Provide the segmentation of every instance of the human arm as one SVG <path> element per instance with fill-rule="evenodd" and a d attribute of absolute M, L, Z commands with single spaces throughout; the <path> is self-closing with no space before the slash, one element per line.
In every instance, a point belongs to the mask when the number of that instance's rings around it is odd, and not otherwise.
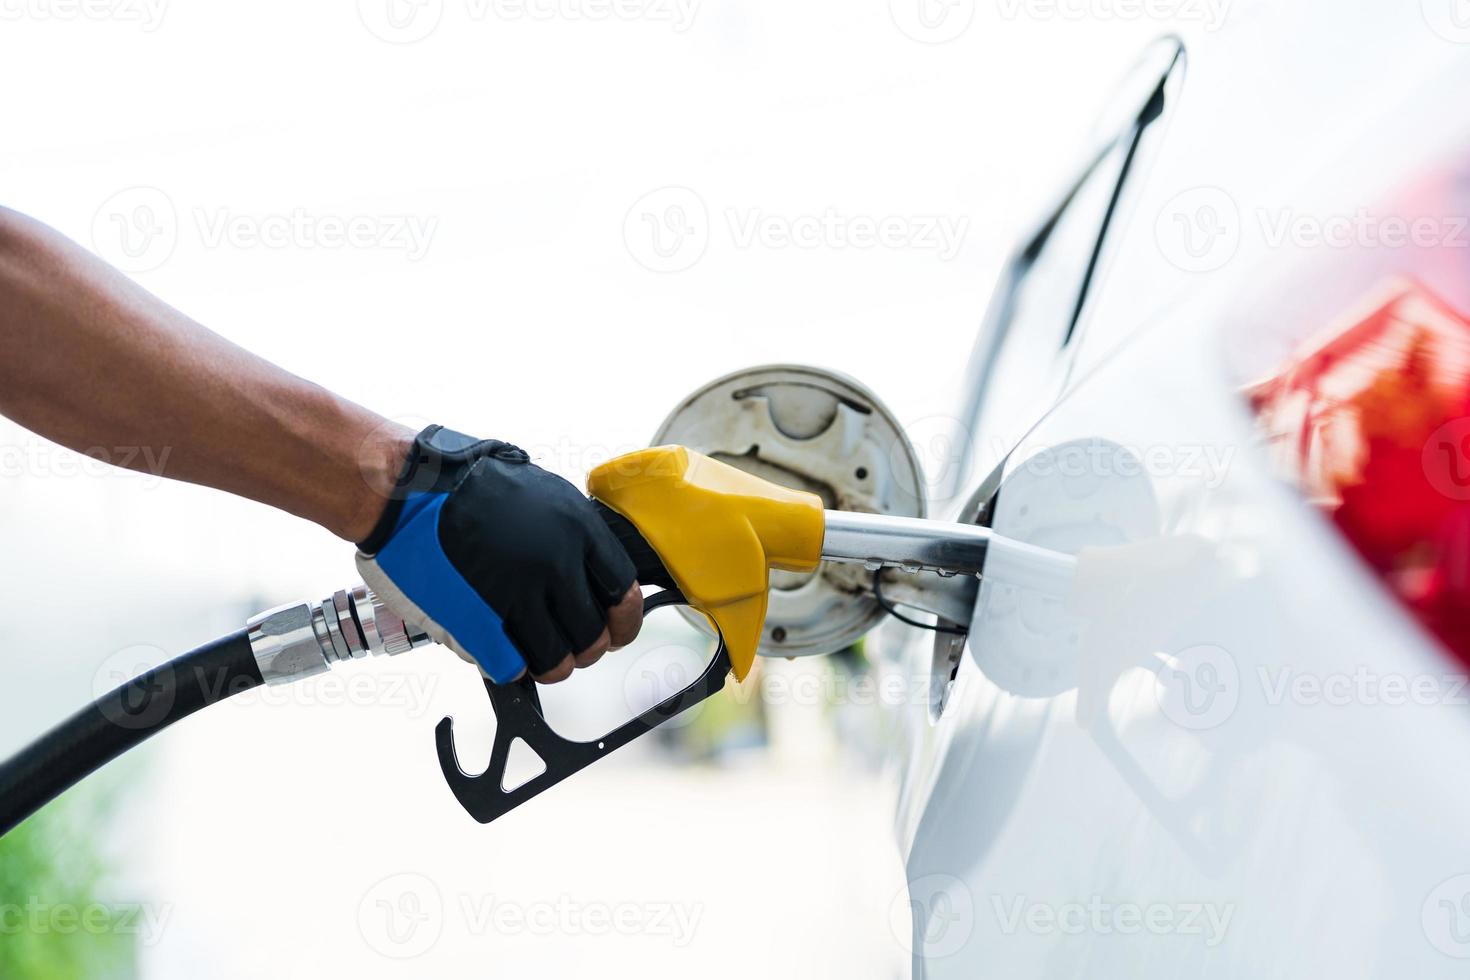
<path fill-rule="evenodd" d="M 399 481 L 415 443 L 415 433 L 246 351 L 174 309 L 54 230 L 15 212 L 0 207 L 0 413 L 42 436 L 79 452 L 126 447 L 149 452 L 107 454 L 110 459 L 162 466 L 162 476 L 226 490 L 305 518 L 356 545 L 375 535 L 385 545 L 395 528 L 379 526 L 391 501 L 403 496 Z M 642 614 L 635 582 L 620 597 L 595 596 L 606 628 L 588 643 L 585 617 L 576 629 L 563 628 L 554 611 L 530 614 L 539 637 L 531 662 L 538 680 L 557 681 L 636 635 Z M 516 502 L 527 520 L 539 519 L 552 505 L 576 512 L 564 482 L 539 482 L 539 496 Z M 595 526 L 562 528 L 544 537 L 545 549 L 575 550 L 584 537 L 601 535 Z M 471 569 L 463 571 L 481 600 L 509 615 L 499 584 Z M 428 609 L 436 599 L 427 585 L 401 574 L 396 584 L 418 609 Z M 476 655 L 482 637 L 434 637 Z M 585 598 L 587 581 L 557 581 L 573 599 Z M 476 527 L 484 536 L 482 553 L 494 556 L 498 540 L 489 528 Z M 563 654 L 553 658 L 550 636 L 572 636 Z M 507 560 L 525 561 L 524 549 L 508 549 Z M 423 539 L 421 548 L 436 547 L 440 539 Z M 459 523 L 477 524 L 473 512 Z M 464 488 L 484 493 L 481 483 Z"/>

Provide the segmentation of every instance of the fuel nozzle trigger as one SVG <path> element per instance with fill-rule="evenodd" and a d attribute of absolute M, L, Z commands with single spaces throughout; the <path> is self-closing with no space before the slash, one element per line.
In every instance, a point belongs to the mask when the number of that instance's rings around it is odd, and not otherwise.
<path fill-rule="evenodd" d="M 464 772 L 455 753 L 452 718 L 443 718 L 436 728 L 436 747 L 441 768 L 454 796 L 477 821 L 486 824 L 505 813 L 722 690 L 731 667 L 728 651 L 722 639 L 714 656 L 702 674 L 685 688 L 595 741 L 577 741 L 563 738 L 546 722 L 535 683 L 528 675 L 508 685 L 497 685 L 487 679 L 485 683 L 497 723 L 489 764 L 484 772 L 475 776 Z M 521 738 L 544 763 L 544 771 L 513 788 L 504 788 L 510 748 L 516 738 Z M 645 597 L 645 614 L 664 606 L 688 604 L 677 590 L 665 590 Z"/>

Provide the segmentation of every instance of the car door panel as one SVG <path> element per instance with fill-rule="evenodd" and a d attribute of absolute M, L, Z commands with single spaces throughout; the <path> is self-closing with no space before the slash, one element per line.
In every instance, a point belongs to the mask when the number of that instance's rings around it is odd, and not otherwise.
<path fill-rule="evenodd" d="M 879 630 L 874 645 L 883 670 L 912 677 L 953 670 L 939 703 L 906 712 L 900 725 L 902 770 L 897 825 L 910 885 L 915 977 L 1458 976 L 1470 951 L 1470 791 L 1457 774 L 1470 750 L 1470 713 L 1454 692 L 1464 673 L 1408 614 L 1312 502 L 1283 480 L 1248 399 L 1239 345 L 1261 346 L 1241 311 L 1301 256 L 1243 235 L 1236 259 L 1213 275 L 1190 274 L 1164 253 L 1151 220 L 1203 176 L 1223 173 L 1221 154 L 1187 141 L 1212 131 L 1233 158 L 1264 152 L 1247 140 L 1301 115 L 1303 106 L 1251 104 L 1205 120 L 1182 113 L 1104 279 L 1093 285 L 1078 370 L 1003 451 L 962 512 L 999 533 L 1078 556 L 1077 581 L 1066 595 L 1029 595 L 983 580 L 964 650 L 952 659 L 935 654 L 943 642 L 894 623 Z M 1413 68 L 1352 131 L 1335 131 L 1337 167 L 1306 185 L 1267 180 L 1260 160 L 1240 161 L 1228 193 L 1242 220 L 1309 201 L 1323 213 L 1346 213 L 1458 139 L 1431 123 L 1451 109 L 1439 94 L 1470 83 L 1470 73 L 1417 36 L 1392 56 Z M 1323 698 L 1323 684 L 1357 676 L 1430 682 L 1429 699 Z M 1215 106 L 1232 48 L 1216 44 L 1225 64 L 1191 54 L 1191 83 L 1211 79 L 1199 104 Z M 1362 37 L 1410 37 L 1384 10 L 1358 24 Z M 1333 255 L 1339 284 L 1382 271 L 1347 254 Z M 1137 287 L 1150 281 L 1165 295 L 1192 281 L 1186 300 L 1164 305 Z M 1299 161 L 1316 152 L 1315 134 L 1298 133 Z M 1317 685 L 1318 696 L 1302 696 L 1302 679 Z M 1308 95 L 1332 88 L 1317 78 Z"/>

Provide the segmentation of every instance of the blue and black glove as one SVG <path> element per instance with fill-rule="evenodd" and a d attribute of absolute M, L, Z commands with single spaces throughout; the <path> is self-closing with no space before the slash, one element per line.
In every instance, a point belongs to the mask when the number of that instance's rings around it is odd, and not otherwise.
<path fill-rule="evenodd" d="M 509 683 L 528 669 L 537 678 L 556 669 L 567 657 L 595 647 L 608 624 L 608 611 L 627 598 L 635 582 L 635 566 L 590 501 L 569 482 L 531 463 L 525 451 L 502 441 L 476 439 L 435 425 L 420 432 L 386 509 L 372 533 L 358 545 L 357 564 L 368 586 L 391 608 L 479 667 L 495 683 Z"/>

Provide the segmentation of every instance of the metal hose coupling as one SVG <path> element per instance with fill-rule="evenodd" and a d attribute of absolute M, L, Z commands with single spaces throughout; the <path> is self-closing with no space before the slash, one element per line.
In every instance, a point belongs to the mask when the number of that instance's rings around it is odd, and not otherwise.
<path fill-rule="evenodd" d="M 263 678 L 269 685 L 286 683 L 327 671 L 333 663 L 374 655 L 395 655 L 431 642 L 421 628 L 405 622 L 385 606 L 365 585 L 358 585 L 350 589 L 338 591 L 319 602 L 300 602 L 283 605 L 252 617 L 247 624 L 250 645 Z"/>

